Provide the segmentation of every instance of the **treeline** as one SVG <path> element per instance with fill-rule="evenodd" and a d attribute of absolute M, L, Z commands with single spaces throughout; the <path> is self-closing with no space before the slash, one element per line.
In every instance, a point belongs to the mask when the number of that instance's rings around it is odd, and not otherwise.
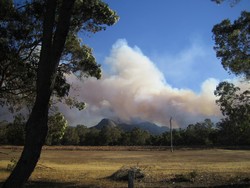
<path fill-rule="evenodd" d="M 46 145 L 69 145 L 92 146 L 104 146 L 111 145 L 113 146 L 117 145 L 134 146 L 134 145 L 141 146 L 145 145 L 160 146 L 170 146 L 170 132 L 166 132 L 160 135 L 153 135 L 148 132 L 138 128 L 134 128 L 131 132 L 126 132 L 117 127 L 104 126 L 101 130 L 93 128 L 88 128 L 83 125 L 78 125 L 75 127 L 67 126 L 67 122 L 60 113 L 59 113 L 49 119 L 49 132 L 46 141 Z M 250 146 L 250 141 L 249 135 L 250 127 L 246 132 L 241 132 L 241 130 L 230 130 L 228 125 L 222 124 L 225 122 L 221 122 L 215 125 L 210 119 L 205 119 L 204 121 L 188 125 L 186 129 L 174 129 L 172 132 L 174 146 L 220 146 L 224 145 L 233 146 L 235 145 L 240 146 Z M 24 145 L 25 128 L 24 124 L 16 121 L 12 123 L 4 124 L 0 125 L 0 145 Z"/>

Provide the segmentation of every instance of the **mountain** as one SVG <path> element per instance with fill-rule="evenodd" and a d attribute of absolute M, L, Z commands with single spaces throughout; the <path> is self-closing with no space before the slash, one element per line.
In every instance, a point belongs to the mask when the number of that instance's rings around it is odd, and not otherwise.
<path fill-rule="evenodd" d="M 148 130 L 151 134 L 158 135 L 163 133 L 167 131 L 168 131 L 170 130 L 166 127 L 161 127 L 153 123 L 149 122 L 143 122 L 136 125 L 140 126 L 138 127 L 144 130 Z"/>
<path fill-rule="evenodd" d="M 99 129 L 101 129 L 106 126 L 109 127 L 117 127 L 117 124 L 113 121 L 109 119 L 103 119 L 95 126 L 94 127 L 94 128 Z"/>
<path fill-rule="evenodd" d="M 161 127 L 153 123 L 149 122 L 144 122 L 132 124 L 124 123 L 117 123 L 112 120 L 108 119 L 102 119 L 97 125 L 92 128 L 101 129 L 105 126 L 112 127 L 118 127 L 127 132 L 131 131 L 135 128 L 139 128 L 143 130 L 148 131 L 150 134 L 154 135 L 158 135 L 170 130 L 166 127 Z"/>

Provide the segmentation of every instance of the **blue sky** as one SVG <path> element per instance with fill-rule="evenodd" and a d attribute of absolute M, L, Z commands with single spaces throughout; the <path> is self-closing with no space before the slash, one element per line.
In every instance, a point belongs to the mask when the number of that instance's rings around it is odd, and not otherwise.
<path fill-rule="evenodd" d="M 174 87 L 181 88 L 189 88 L 198 92 L 201 83 L 208 78 L 211 77 L 221 80 L 230 77 L 228 73 L 224 70 L 215 56 L 213 49 L 214 42 L 212 39 L 212 29 L 215 24 L 219 23 L 224 19 L 229 18 L 233 20 L 239 17 L 241 10 L 249 10 L 249 0 L 243 0 L 232 8 L 227 1 L 220 5 L 215 4 L 209 0 L 125 0 L 106 0 L 110 7 L 117 12 L 120 17 L 119 21 L 116 25 L 107 28 L 107 30 L 88 37 L 83 34 L 83 41 L 94 49 L 94 53 L 99 63 L 102 64 L 104 70 L 108 71 L 109 67 L 106 67 L 104 60 L 109 54 L 113 44 L 119 39 L 125 39 L 130 47 L 138 46 L 143 54 L 150 58 L 159 69 L 163 72 L 167 82 Z"/>

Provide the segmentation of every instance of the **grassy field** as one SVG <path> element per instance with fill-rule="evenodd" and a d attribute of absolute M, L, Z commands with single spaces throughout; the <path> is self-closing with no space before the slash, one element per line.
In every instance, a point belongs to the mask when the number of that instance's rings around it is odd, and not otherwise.
<path fill-rule="evenodd" d="M 140 168 L 145 174 L 145 178 L 135 181 L 135 187 L 199 187 L 216 186 L 227 187 L 230 185 L 235 185 L 243 187 L 250 187 L 250 150 L 203 149 L 180 149 L 176 150 L 172 153 L 168 150 L 161 150 L 152 148 L 142 149 L 144 148 L 102 147 L 47 147 L 42 153 L 40 161 L 30 179 L 27 187 L 127 187 L 127 181 L 116 181 L 109 178 L 113 173 L 122 168 L 129 167 L 135 167 Z M 3 182 L 8 176 L 10 172 L 7 170 L 7 166 L 13 164 L 10 159 L 18 159 L 22 148 L 14 147 L 0 147 L 0 182 Z"/>

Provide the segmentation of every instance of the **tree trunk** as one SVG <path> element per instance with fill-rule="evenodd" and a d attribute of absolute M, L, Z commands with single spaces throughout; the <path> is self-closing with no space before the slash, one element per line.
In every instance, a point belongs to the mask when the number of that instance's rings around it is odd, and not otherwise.
<path fill-rule="evenodd" d="M 30 116 L 26 124 L 26 136 L 24 148 L 22 152 L 21 156 L 16 166 L 13 171 L 4 184 L 2 188 L 18 188 L 23 187 L 26 182 L 34 170 L 37 163 L 40 157 L 42 146 L 44 145 L 47 134 L 48 128 L 47 124 L 48 118 L 49 100 L 54 87 L 54 84 L 56 76 L 56 72 L 64 46 L 69 29 L 71 16 L 71 13 L 75 0 L 64 0 L 61 6 L 58 22 L 56 26 L 56 30 L 54 33 L 56 9 L 57 5 L 57 0 L 48 0 L 46 4 L 46 11 L 44 19 L 43 30 L 43 37 L 37 76 L 37 94 L 35 104 L 33 108 Z"/>

